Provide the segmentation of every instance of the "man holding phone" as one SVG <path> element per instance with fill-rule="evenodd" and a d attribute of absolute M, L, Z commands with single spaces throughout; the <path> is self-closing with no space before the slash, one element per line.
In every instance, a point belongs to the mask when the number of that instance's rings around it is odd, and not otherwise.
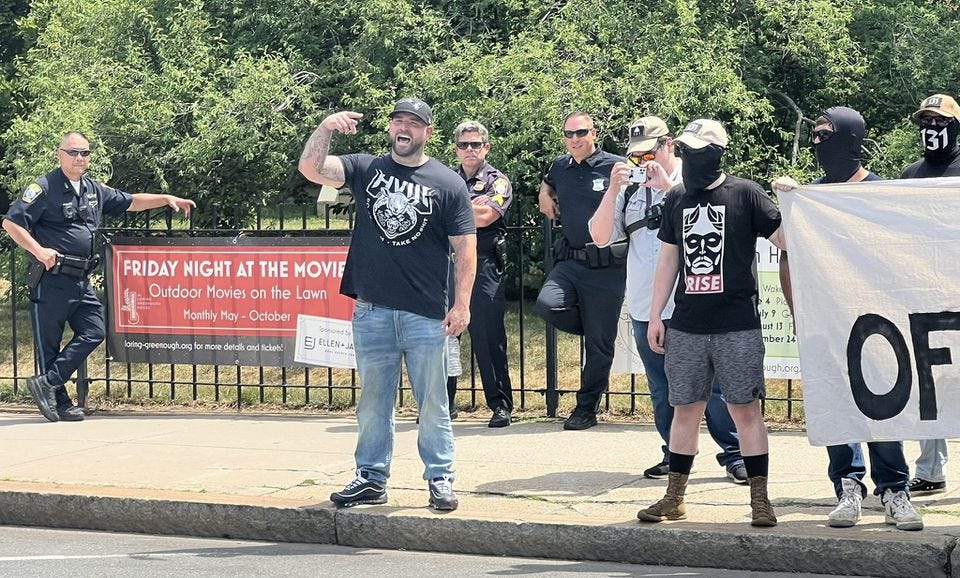
<path fill-rule="evenodd" d="M 657 116 L 647 116 L 635 121 L 629 128 L 627 163 L 617 163 L 613 167 L 609 186 L 600 205 L 588 224 L 592 239 L 600 247 L 629 238 L 626 293 L 637 349 L 643 363 L 653 408 L 655 426 L 664 442 L 662 460 L 644 471 L 644 476 L 651 479 L 667 478 L 669 471 L 669 439 L 674 410 L 668 400 L 669 390 L 664 365 L 664 356 L 651 349 L 646 339 L 656 263 L 662 246 L 657 236 L 661 221 L 661 208 L 668 190 L 682 180 L 682 161 L 676 156 L 673 139 L 665 122 Z M 747 483 L 747 476 L 740 450 L 736 428 L 715 379 L 705 413 L 709 432 L 722 451 L 715 456 L 732 481 L 741 484 Z M 665 325 L 669 326 L 674 307 L 672 296 L 661 315 Z"/>

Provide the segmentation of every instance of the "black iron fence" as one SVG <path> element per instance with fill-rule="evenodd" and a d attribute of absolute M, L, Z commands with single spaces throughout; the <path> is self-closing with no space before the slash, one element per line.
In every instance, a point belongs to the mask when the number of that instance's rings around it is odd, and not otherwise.
<path fill-rule="evenodd" d="M 89 390 L 101 396 L 104 404 L 113 400 L 138 403 L 235 404 L 237 410 L 256 404 L 272 404 L 288 409 L 313 406 L 337 409 L 355 405 L 360 386 L 353 370 L 307 367 L 268 367 L 117 363 L 102 346 L 74 378 L 81 402 Z M 532 299 L 551 263 L 546 249 L 552 245 L 553 231 L 549 222 L 524 224 L 516 217 L 508 228 L 507 294 L 509 299 L 507 318 L 509 358 L 517 408 L 521 410 L 543 410 L 548 417 L 556 416 L 564 398 L 563 394 L 576 393 L 583 348 L 579 338 L 559 333 L 532 315 Z M 212 211 L 203 216 L 204 227 L 193 220 L 183 221 L 167 210 L 125 215 L 123 221 L 102 230 L 101 247 L 115 237 L 275 237 L 279 236 L 318 237 L 348 233 L 353 224 L 353 214 L 349 207 L 326 206 L 317 211 L 313 205 L 283 205 L 259 210 L 251 216 Z M 37 372 L 33 352 L 33 336 L 29 326 L 28 299 L 23 283 L 26 257 L 5 234 L 1 242 L 8 285 L 0 294 L 6 294 L 5 312 L 0 319 L 11 339 L 5 344 L 0 335 L 0 395 L 4 386 L 15 397 L 25 395 L 25 380 Z M 642 375 L 614 375 L 602 407 L 611 413 L 650 415 L 649 393 Z M 798 385 L 788 380 L 775 380 L 764 403 L 764 411 L 786 421 L 802 420 L 802 404 Z M 474 407 L 483 405 L 482 387 L 469 348 L 467 334 L 464 345 L 464 372 L 458 384 L 458 405 Z M 409 385 L 402 381 L 397 402 L 401 407 L 413 403 Z M 251 222 L 249 227 L 229 226 L 241 222 Z M 102 277 L 92 278 L 102 289 Z M 110 295 L 100 294 L 106 305 Z"/>

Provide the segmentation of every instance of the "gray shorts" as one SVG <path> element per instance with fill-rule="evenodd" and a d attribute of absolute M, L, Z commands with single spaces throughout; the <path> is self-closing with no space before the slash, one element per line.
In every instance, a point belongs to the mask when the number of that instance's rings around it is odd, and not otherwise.
<path fill-rule="evenodd" d="M 764 368 L 763 364 L 765 349 L 760 329 L 714 334 L 693 334 L 671 328 L 666 331 L 665 342 L 665 368 L 669 386 L 669 404 L 674 407 L 708 400 L 711 394 L 711 385 L 715 376 L 719 381 L 720 389 L 729 404 L 746 404 L 765 396 Z"/>

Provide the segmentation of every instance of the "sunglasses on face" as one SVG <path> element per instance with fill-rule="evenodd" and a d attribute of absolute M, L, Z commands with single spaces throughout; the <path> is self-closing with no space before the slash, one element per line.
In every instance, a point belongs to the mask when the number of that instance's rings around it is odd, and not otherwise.
<path fill-rule="evenodd" d="M 919 123 L 921 126 L 932 127 L 943 127 L 948 126 L 953 119 L 937 115 L 928 115 L 919 118 Z"/>
<path fill-rule="evenodd" d="M 456 147 L 460 150 L 467 150 L 468 148 L 476 150 L 480 149 L 487 143 L 475 141 L 471 142 L 457 142 Z"/>
<path fill-rule="evenodd" d="M 575 137 L 582 138 L 586 136 L 593 129 L 583 128 L 584 129 L 572 130 L 563 130 L 563 134 L 565 138 L 570 139 Z"/>
<path fill-rule="evenodd" d="M 649 152 L 638 153 L 634 153 L 628 156 L 633 163 L 638 164 L 645 161 L 651 161 L 655 160 L 656 156 L 654 151 L 647 151 Z"/>
<path fill-rule="evenodd" d="M 818 131 L 814 131 L 811 136 L 811 141 L 815 143 L 818 142 L 824 142 L 830 139 L 834 135 L 834 131 L 828 130 L 820 130 Z"/>
<path fill-rule="evenodd" d="M 72 157 L 76 157 L 79 155 L 85 158 L 90 156 L 91 150 L 66 149 L 65 149 L 59 149 L 68 155 L 68 156 Z"/>

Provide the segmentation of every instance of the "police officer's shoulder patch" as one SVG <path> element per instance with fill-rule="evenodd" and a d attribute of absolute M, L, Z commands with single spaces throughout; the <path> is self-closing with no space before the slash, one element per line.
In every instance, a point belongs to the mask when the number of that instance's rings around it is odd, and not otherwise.
<path fill-rule="evenodd" d="M 506 178 L 500 177 L 495 180 L 492 186 L 495 192 L 501 196 L 506 194 L 509 184 Z"/>
<path fill-rule="evenodd" d="M 31 183 L 23 192 L 21 196 L 21 200 L 25 203 L 31 203 L 36 199 L 43 193 L 43 189 L 36 183 Z"/>

